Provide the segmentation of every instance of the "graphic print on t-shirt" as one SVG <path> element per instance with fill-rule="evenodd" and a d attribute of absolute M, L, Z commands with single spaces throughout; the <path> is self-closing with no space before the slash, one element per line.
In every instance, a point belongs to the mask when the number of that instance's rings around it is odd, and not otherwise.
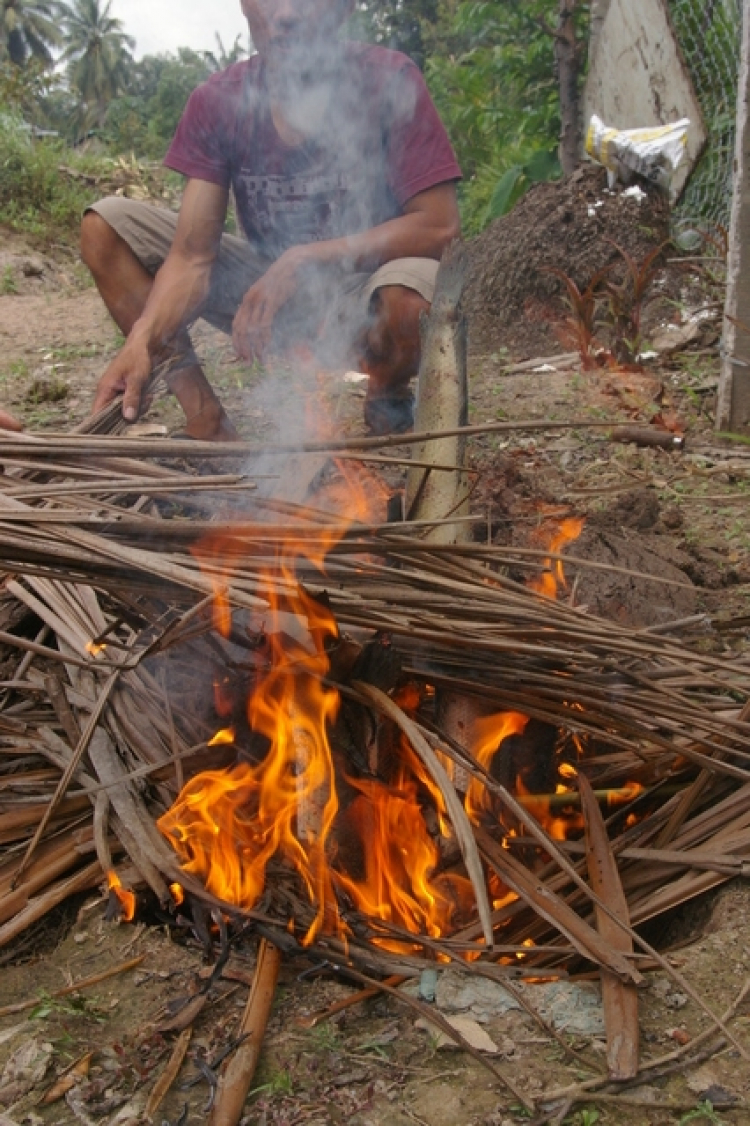
<path fill-rule="evenodd" d="M 263 247 L 264 252 L 273 259 L 292 246 L 339 237 L 348 231 L 345 217 L 350 213 L 347 204 L 355 187 L 346 173 L 293 176 L 253 175 L 241 169 L 235 181 L 235 192 L 242 197 L 242 212 L 251 218 L 251 229 L 246 232 L 251 241 Z"/>

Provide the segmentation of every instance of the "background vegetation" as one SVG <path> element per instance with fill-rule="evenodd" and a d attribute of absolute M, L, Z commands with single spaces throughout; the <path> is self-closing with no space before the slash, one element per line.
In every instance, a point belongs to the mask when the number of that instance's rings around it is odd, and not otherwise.
<path fill-rule="evenodd" d="M 240 40 L 227 48 L 218 38 L 210 51 L 187 50 L 133 59 L 134 44 L 111 12 L 111 0 L 0 0 L 0 222 L 35 233 L 55 225 L 67 227 L 76 221 L 81 204 L 97 193 L 94 166 L 120 157 L 155 162 L 163 156 L 191 90 L 213 72 L 244 56 Z M 531 180 L 560 174 L 556 156 L 559 110 L 553 54 L 553 30 L 560 0 L 359 0 L 350 34 L 405 51 L 422 67 L 465 172 L 461 203 L 468 232 L 477 231 L 496 214 L 504 213 Z M 588 4 L 577 4 L 581 38 L 585 37 Z M 81 178 L 56 172 L 61 163 L 84 174 Z"/>

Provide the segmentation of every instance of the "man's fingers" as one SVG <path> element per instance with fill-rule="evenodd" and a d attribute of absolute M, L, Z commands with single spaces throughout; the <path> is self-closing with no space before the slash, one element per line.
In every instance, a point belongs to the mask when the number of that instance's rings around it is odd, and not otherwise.
<path fill-rule="evenodd" d="M 131 422 L 136 421 L 141 412 L 143 395 L 150 373 L 144 375 L 131 375 L 127 382 L 123 397 L 122 413 L 125 420 Z"/>
<path fill-rule="evenodd" d="M 95 414 L 107 407 L 119 393 L 121 389 L 103 380 L 99 383 L 92 407 L 92 414 Z"/>

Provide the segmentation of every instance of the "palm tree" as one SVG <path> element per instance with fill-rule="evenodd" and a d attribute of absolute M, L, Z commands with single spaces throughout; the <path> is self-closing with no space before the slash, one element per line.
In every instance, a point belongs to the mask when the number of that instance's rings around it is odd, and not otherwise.
<path fill-rule="evenodd" d="M 217 52 L 206 51 L 200 52 L 211 72 L 218 72 L 246 57 L 248 53 L 242 42 L 242 37 L 237 35 L 233 44 L 229 50 L 224 46 L 221 36 L 217 31 L 215 36 L 217 47 Z"/>
<path fill-rule="evenodd" d="M 53 58 L 51 48 L 59 45 L 62 39 L 59 29 L 60 6 L 56 0 L 0 0 L 0 60 L 9 60 L 17 66 L 23 66 L 30 57 L 49 65 Z"/>
<path fill-rule="evenodd" d="M 62 57 L 68 64 L 68 81 L 80 100 L 80 128 L 91 128 L 102 124 L 109 102 L 125 89 L 132 57 L 129 52 L 135 45 L 134 40 L 123 32 L 121 21 L 110 16 L 111 0 L 102 6 L 99 0 L 73 0 L 72 5 L 63 12 L 61 23 L 65 34 L 65 46 Z"/>

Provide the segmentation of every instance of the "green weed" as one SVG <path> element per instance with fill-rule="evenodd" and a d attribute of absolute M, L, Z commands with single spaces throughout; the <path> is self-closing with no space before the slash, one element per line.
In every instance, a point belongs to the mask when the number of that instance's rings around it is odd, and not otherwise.
<path fill-rule="evenodd" d="M 599 1121 L 601 1116 L 599 1110 L 595 1108 L 583 1108 L 564 1120 L 563 1126 L 595 1126 Z"/>
<path fill-rule="evenodd" d="M 95 1008 L 86 997 L 73 995 L 63 998 L 54 998 L 44 990 L 40 990 L 39 1001 L 30 1013 L 30 1020 L 44 1020 L 53 1015 L 66 1016 L 78 1016 L 85 1015 L 93 1018 L 102 1023 L 104 1018 L 96 1013 Z"/>
<path fill-rule="evenodd" d="M 271 1096 L 283 1096 L 290 1097 L 294 1094 L 292 1079 L 290 1073 L 285 1069 L 279 1069 L 272 1072 L 268 1081 L 253 1089 L 249 1094 L 254 1095 L 263 1094 Z"/>
<path fill-rule="evenodd" d="M 311 1042 L 318 1051 L 332 1051 L 340 1047 L 339 1035 L 335 1026 L 329 1021 L 324 1021 L 309 1032 L 309 1037 Z"/>
<path fill-rule="evenodd" d="M 20 359 L 13 361 L 4 368 L 0 376 L 3 382 L 7 382 L 29 378 L 30 370 L 28 364 L 25 360 Z"/>
<path fill-rule="evenodd" d="M 17 295 L 18 291 L 18 287 L 14 272 L 10 265 L 6 265 L 3 271 L 2 278 L 0 278 L 0 295 L 7 296 Z"/>
<path fill-rule="evenodd" d="M 682 1116 L 679 1120 L 678 1126 L 686 1126 L 690 1123 L 694 1123 L 698 1124 L 702 1123 L 715 1124 L 719 1126 L 725 1122 L 717 1113 L 714 1109 L 712 1103 L 708 1100 L 698 1103 L 696 1107 Z"/>

